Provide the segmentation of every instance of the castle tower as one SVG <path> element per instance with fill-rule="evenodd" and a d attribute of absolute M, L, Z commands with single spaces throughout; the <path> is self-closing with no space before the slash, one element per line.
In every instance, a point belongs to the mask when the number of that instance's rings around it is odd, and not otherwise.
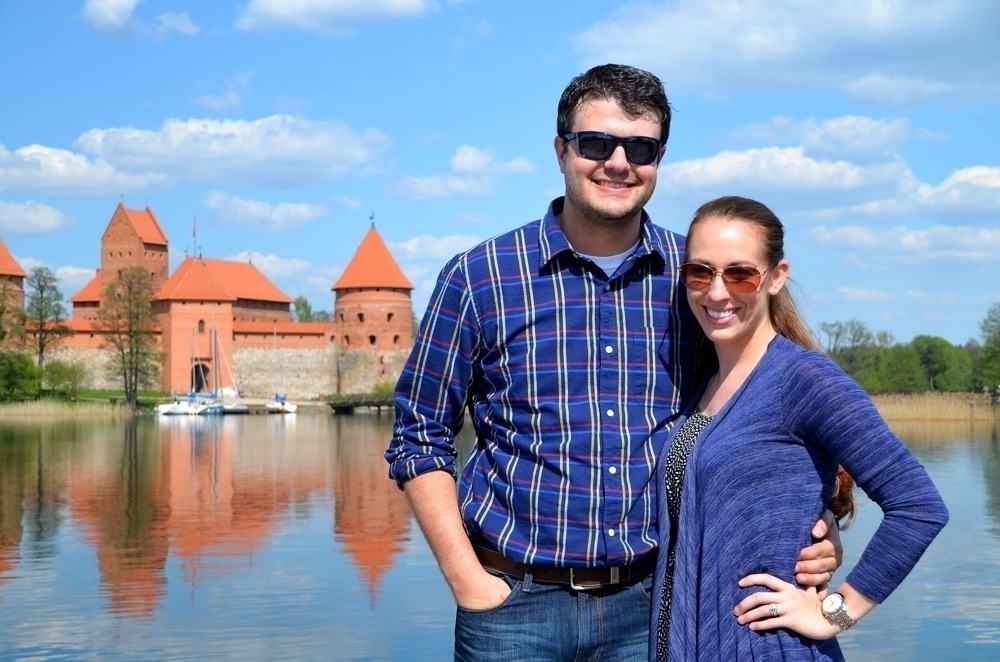
<path fill-rule="evenodd" d="M 140 210 L 129 209 L 119 202 L 101 239 L 101 265 L 94 277 L 79 291 L 69 298 L 73 307 L 72 318 L 78 320 L 95 319 L 105 287 L 116 280 L 122 269 L 137 266 L 143 266 L 151 275 L 154 289 L 159 288 L 168 278 L 168 241 L 151 208 Z"/>
<path fill-rule="evenodd" d="M 0 238 L 0 298 L 0 308 L 7 306 L 19 308 L 24 308 L 24 281 L 26 274 Z"/>
<path fill-rule="evenodd" d="M 145 266 L 152 278 L 154 289 L 159 288 L 168 278 L 168 241 L 152 210 L 148 206 L 143 210 L 128 209 L 123 204 L 119 203 L 102 237 L 101 248 L 101 266 L 102 282 L 101 291 L 116 279 L 120 270 L 128 267 Z"/>
<path fill-rule="evenodd" d="M 377 231 L 373 223 L 343 273 L 332 288 L 335 294 L 334 316 L 338 331 L 335 338 L 342 351 L 365 349 L 387 352 L 411 349 L 413 337 L 413 319 L 411 295 L 413 287 L 400 268 Z"/>

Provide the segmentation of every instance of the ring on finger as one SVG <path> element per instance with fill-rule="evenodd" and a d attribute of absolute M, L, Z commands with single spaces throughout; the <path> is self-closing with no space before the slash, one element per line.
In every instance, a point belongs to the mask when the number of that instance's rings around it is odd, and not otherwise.
<path fill-rule="evenodd" d="M 769 613 L 772 618 L 778 616 L 778 606 L 774 603 L 770 603 L 768 606 Z"/>

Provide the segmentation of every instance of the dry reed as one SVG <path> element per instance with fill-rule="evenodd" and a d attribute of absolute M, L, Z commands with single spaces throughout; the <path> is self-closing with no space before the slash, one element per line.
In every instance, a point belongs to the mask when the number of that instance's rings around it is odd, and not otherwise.
<path fill-rule="evenodd" d="M 128 408 L 103 401 L 96 401 L 60 402 L 48 400 L 39 400 L 5 404 L 0 405 L 0 418 L 31 417 L 64 418 L 121 416 L 129 413 Z"/>
<path fill-rule="evenodd" d="M 1000 405 L 993 404 L 988 394 L 982 393 L 964 393 L 925 392 L 910 394 L 886 394 L 874 396 L 872 399 L 882 416 L 888 421 L 989 421 L 996 420 L 1000 414 Z"/>

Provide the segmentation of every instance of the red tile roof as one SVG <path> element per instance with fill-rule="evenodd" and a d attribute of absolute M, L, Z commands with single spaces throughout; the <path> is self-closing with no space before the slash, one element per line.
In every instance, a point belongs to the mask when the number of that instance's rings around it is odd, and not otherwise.
<path fill-rule="evenodd" d="M 148 207 L 143 210 L 138 210 L 126 208 L 121 202 L 118 207 L 123 210 L 127 218 L 144 244 L 163 246 L 167 246 L 168 242 L 165 234 L 157 220 L 152 210 Z"/>
<path fill-rule="evenodd" d="M 293 300 L 282 292 L 261 272 L 251 263 L 205 258 L 194 258 L 190 257 L 184 260 L 174 273 L 161 287 L 157 295 L 158 299 L 169 300 L 227 301 L 246 300 L 266 301 L 290 304 Z"/>
<path fill-rule="evenodd" d="M 404 274 L 391 254 L 373 224 L 361 242 L 350 262 L 332 288 L 334 290 L 353 288 L 394 288 L 412 290 L 413 286 Z"/>
<path fill-rule="evenodd" d="M 2 240 L 0 238 L 0 275 L 7 276 L 26 277 L 26 274 L 9 251 Z"/>
<path fill-rule="evenodd" d="M 101 298 L 101 283 L 100 272 L 98 269 L 91 280 L 73 296 L 69 297 L 68 301 L 72 303 L 93 302 L 100 302 Z"/>

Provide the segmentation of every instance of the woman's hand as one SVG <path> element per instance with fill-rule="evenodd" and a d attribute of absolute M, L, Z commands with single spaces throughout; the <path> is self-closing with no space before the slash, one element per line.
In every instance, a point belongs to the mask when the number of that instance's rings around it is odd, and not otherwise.
<path fill-rule="evenodd" d="M 771 590 L 757 592 L 744 599 L 736 606 L 734 613 L 739 623 L 755 631 L 764 631 L 779 628 L 787 628 L 812 639 L 819 640 L 829 639 L 840 632 L 840 627 L 829 620 L 822 614 L 820 597 L 815 586 L 804 589 L 768 574 L 752 574 L 741 579 L 738 584 L 744 588 L 751 586 L 762 586 Z"/>

